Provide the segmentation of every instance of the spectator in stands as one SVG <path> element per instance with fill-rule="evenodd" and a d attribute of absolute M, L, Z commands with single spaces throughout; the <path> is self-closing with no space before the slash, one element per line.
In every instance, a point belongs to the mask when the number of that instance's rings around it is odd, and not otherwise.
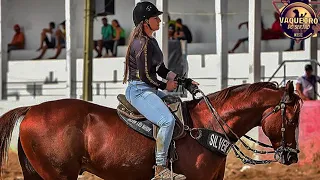
<path fill-rule="evenodd" d="M 175 20 L 171 20 L 171 18 L 169 14 L 168 15 L 168 26 L 173 25 L 175 28 L 176 21 Z"/>
<path fill-rule="evenodd" d="M 102 21 L 103 25 L 101 29 L 102 40 L 94 41 L 94 47 L 96 51 L 99 54 L 95 58 L 102 57 L 102 53 L 103 47 L 105 47 L 108 43 L 109 41 L 113 41 L 113 29 L 112 27 L 108 22 L 107 18 L 102 18 Z M 107 51 L 108 53 L 108 48 Z"/>
<path fill-rule="evenodd" d="M 65 21 L 63 21 L 60 25 L 61 29 L 58 29 L 56 32 L 56 36 L 57 44 L 56 48 L 57 50 L 55 56 L 54 56 L 48 59 L 57 59 L 61 52 L 62 48 L 65 48 L 66 46 L 66 32 Z"/>
<path fill-rule="evenodd" d="M 232 50 L 229 51 L 229 53 L 234 53 L 235 50 L 243 43 L 247 41 L 248 41 L 248 37 L 243 38 L 239 39 L 235 45 Z M 244 25 L 246 25 L 246 26 L 248 30 L 248 21 L 244 22 L 243 22 L 238 25 L 238 29 L 242 29 L 240 28 Z M 264 27 L 264 25 L 261 19 L 261 31 L 263 31 Z"/>
<path fill-rule="evenodd" d="M 262 40 L 279 39 L 283 38 L 285 37 L 282 29 L 280 23 L 280 17 L 279 13 L 275 12 L 274 11 L 274 16 L 275 20 L 272 25 L 271 30 L 270 28 L 268 29 L 263 29 L 262 38 Z"/>
<path fill-rule="evenodd" d="M 187 40 L 188 43 L 191 43 L 192 41 L 192 35 L 188 27 L 182 23 L 182 18 L 181 20 L 180 18 L 176 20 L 176 24 L 175 25 L 176 27 L 175 38 L 181 40 L 179 39 L 186 40 Z"/>
<path fill-rule="evenodd" d="M 47 49 L 50 49 L 55 48 L 56 44 L 56 33 L 55 24 L 54 22 L 50 22 L 49 24 L 49 28 L 44 28 L 41 34 L 40 39 L 40 47 L 36 50 L 38 51 L 42 50 L 41 54 L 37 57 L 33 59 L 41 59 L 45 53 Z M 43 46 L 44 42 L 46 44 Z"/>
<path fill-rule="evenodd" d="M 8 53 L 12 50 L 24 49 L 25 45 L 25 37 L 23 33 L 22 31 L 21 33 L 21 29 L 19 25 L 17 24 L 15 24 L 13 30 L 14 28 L 15 34 L 12 39 L 11 43 L 8 44 Z"/>
<path fill-rule="evenodd" d="M 320 77 L 312 74 L 313 73 L 313 69 L 311 64 L 307 64 L 305 67 L 305 75 L 302 76 L 298 78 L 296 85 L 296 89 L 300 97 L 304 100 L 315 100 L 317 95 L 318 96 L 319 96 L 316 91 L 316 86 L 317 82 L 320 83 Z"/>
<path fill-rule="evenodd" d="M 125 32 L 123 28 L 120 25 L 118 21 L 114 19 L 112 22 L 113 32 L 113 37 L 112 41 L 107 41 L 106 43 L 107 45 L 106 49 L 110 49 L 112 51 L 112 55 L 114 58 L 117 54 L 117 46 L 121 45 L 125 45 Z M 107 53 L 106 55 L 108 55 L 108 50 Z"/>
<path fill-rule="evenodd" d="M 265 40 L 278 39 L 284 38 L 284 36 L 280 23 L 279 14 L 276 12 L 274 12 L 275 21 L 273 22 L 272 27 L 271 29 L 265 29 L 264 26 L 263 22 L 261 20 L 261 40 Z M 232 50 L 229 51 L 229 53 L 234 53 L 234 52 L 240 45 L 246 41 L 248 41 L 248 37 L 240 39 L 239 39 L 237 43 L 235 45 Z M 240 29 L 242 25 L 246 25 L 246 26 L 248 30 L 248 22 L 243 22 L 238 25 L 238 29 Z"/>
<path fill-rule="evenodd" d="M 174 40 L 175 39 L 174 35 L 175 37 L 175 25 L 174 24 L 170 24 L 168 28 L 168 39 L 170 40 Z"/>
<path fill-rule="evenodd" d="M 293 51 L 294 49 L 295 41 L 296 40 L 290 39 L 290 45 L 289 49 L 285 50 L 288 51 Z M 300 41 L 300 46 L 299 50 L 304 50 L 304 40 Z"/>

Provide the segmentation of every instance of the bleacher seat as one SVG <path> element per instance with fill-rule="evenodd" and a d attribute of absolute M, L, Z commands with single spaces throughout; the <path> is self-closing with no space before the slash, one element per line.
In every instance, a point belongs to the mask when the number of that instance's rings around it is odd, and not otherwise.
<path fill-rule="evenodd" d="M 273 52 L 284 51 L 289 48 L 290 43 L 290 39 L 279 39 L 275 40 L 262 40 L 261 43 L 261 51 L 264 52 Z M 216 54 L 216 44 L 214 43 L 189 43 L 187 46 L 188 55 L 207 54 Z M 236 53 L 244 53 L 248 52 L 248 42 L 244 42 L 246 43 L 241 44 L 237 50 L 236 49 Z M 237 42 L 229 42 L 228 44 L 229 50 L 231 50 L 235 44 Z M 298 48 L 297 46 L 294 48 Z"/>
<path fill-rule="evenodd" d="M 34 50 L 15 50 L 10 52 L 12 53 L 8 54 L 8 59 L 11 60 L 30 60 L 36 57 L 42 52 L 39 51 L 38 53 L 37 51 L 33 49 Z M 56 51 L 56 49 L 48 49 L 42 59 L 47 59 L 55 55 Z M 82 58 L 84 53 L 83 48 L 78 48 L 77 51 L 77 58 Z M 66 55 L 66 52 L 63 48 L 58 58 L 59 59 L 65 59 Z M 93 51 L 93 57 L 95 57 L 97 55 L 95 51 Z"/>
<path fill-rule="evenodd" d="M 120 57 L 125 57 L 126 55 L 128 46 L 118 46 L 117 49 L 117 56 Z"/>
<path fill-rule="evenodd" d="M 289 48 L 290 43 L 290 39 L 286 38 L 288 39 L 269 40 L 265 41 L 265 40 L 261 41 L 261 51 L 264 52 L 273 52 L 284 51 Z M 216 54 L 216 44 L 214 43 L 191 43 L 187 44 L 187 54 L 189 55 L 212 54 Z M 36 52 L 35 50 L 16 50 L 11 52 L 9 56 L 9 60 L 29 60 L 34 58 L 38 56 L 40 52 Z M 117 49 L 117 56 L 120 57 L 125 57 L 126 55 L 127 50 L 128 46 L 118 46 Z M 240 46 L 236 51 L 236 53 L 247 53 L 248 51 L 248 42 L 243 43 L 245 44 L 240 45 Z M 54 56 L 54 55 L 56 51 L 55 49 L 48 49 L 43 59 L 45 59 Z M 83 56 L 83 48 L 78 48 L 77 51 L 77 58 L 82 58 Z M 58 59 L 65 59 L 66 53 L 65 54 L 65 49 L 63 49 Z M 230 50 L 233 46 L 234 46 L 235 42 L 230 42 L 228 44 Z M 94 51 L 92 56 L 96 56 L 96 52 Z M 296 50 L 299 46 L 300 45 L 295 45 Z"/>

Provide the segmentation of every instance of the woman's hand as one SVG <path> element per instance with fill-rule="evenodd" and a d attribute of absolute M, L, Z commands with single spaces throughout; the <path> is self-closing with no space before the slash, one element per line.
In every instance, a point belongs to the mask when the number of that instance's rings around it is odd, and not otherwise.
<path fill-rule="evenodd" d="M 198 87 L 199 83 L 193 80 L 192 79 L 192 84 L 197 85 Z"/>
<path fill-rule="evenodd" d="M 169 80 L 167 81 L 166 90 L 171 91 L 172 91 L 177 88 L 178 84 L 178 82 L 177 81 Z"/>
<path fill-rule="evenodd" d="M 191 94 L 195 95 L 198 91 L 198 87 L 199 83 L 195 81 L 190 78 L 186 78 L 184 86 L 184 88 L 186 88 Z"/>

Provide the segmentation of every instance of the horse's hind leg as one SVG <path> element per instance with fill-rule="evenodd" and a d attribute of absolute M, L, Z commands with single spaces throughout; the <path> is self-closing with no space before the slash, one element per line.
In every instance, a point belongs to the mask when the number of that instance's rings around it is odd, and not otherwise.
<path fill-rule="evenodd" d="M 48 180 L 77 180 L 79 172 L 80 172 L 82 163 L 81 159 L 83 155 L 83 144 L 79 140 L 78 129 L 72 127 L 63 131 L 59 136 L 55 134 L 52 135 L 50 134 L 44 137 L 43 136 L 39 137 L 39 134 L 45 134 L 40 131 L 46 128 L 43 128 L 40 130 L 36 128 L 24 125 L 28 123 L 28 119 L 25 119 L 20 126 L 20 140 L 21 146 L 25 154 L 33 168 L 43 179 Z M 55 142 L 57 143 L 50 143 Z"/>
<path fill-rule="evenodd" d="M 18 153 L 20 165 L 22 169 L 23 172 L 24 180 L 43 180 L 40 175 L 36 172 L 30 163 L 25 154 L 21 145 L 20 138 L 18 140 Z"/>
<path fill-rule="evenodd" d="M 21 167 L 23 172 L 24 180 L 43 180 L 43 179 L 35 170 L 32 166 L 27 158 L 25 153 L 21 145 L 20 138 L 18 140 L 18 153 L 20 164 Z M 56 175 L 56 177 L 53 177 L 51 173 L 50 176 L 49 174 L 50 177 L 45 177 L 46 180 L 52 179 L 57 180 L 75 180 L 79 177 L 78 176 L 76 173 L 74 176 L 68 176 Z M 54 173 L 52 174 L 56 174 L 58 173 Z"/>
<path fill-rule="evenodd" d="M 21 167 L 23 172 L 24 180 L 68 180 L 77 180 L 78 178 L 78 174 L 81 174 L 76 172 L 74 173 L 66 172 L 63 174 L 58 173 L 63 171 L 62 170 L 56 169 L 51 169 L 48 171 L 46 170 L 47 173 L 44 174 L 44 178 L 41 177 L 36 171 L 31 164 L 27 158 L 25 153 L 21 145 L 20 138 L 18 140 L 18 153 L 20 164 Z M 68 174 L 69 175 L 64 175 L 64 174 Z"/>

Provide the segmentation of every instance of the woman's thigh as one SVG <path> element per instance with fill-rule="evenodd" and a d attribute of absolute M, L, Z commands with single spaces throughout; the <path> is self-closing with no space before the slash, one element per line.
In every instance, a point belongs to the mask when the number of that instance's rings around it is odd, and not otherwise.
<path fill-rule="evenodd" d="M 146 88 L 137 85 L 137 87 L 133 86 L 128 87 L 126 92 L 126 96 L 129 102 L 143 115 L 149 120 L 154 123 L 160 126 L 163 122 L 164 121 L 168 120 L 168 118 L 171 118 L 172 114 L 168 108 L 159 96 L 163 96 L 165 95 L 163 92 L 155 90 L 149 90 Z"/>

